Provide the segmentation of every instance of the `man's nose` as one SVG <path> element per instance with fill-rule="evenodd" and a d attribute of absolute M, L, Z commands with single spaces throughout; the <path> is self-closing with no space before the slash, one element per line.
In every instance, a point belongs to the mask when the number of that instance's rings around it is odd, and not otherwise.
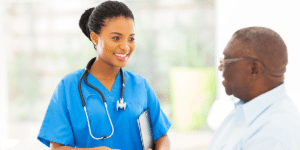
<path fill-rule="evenodd" d="M 218 70 L 220 71 L 224 70 L 223 69 L 222 65 L 219 65 Z"/>

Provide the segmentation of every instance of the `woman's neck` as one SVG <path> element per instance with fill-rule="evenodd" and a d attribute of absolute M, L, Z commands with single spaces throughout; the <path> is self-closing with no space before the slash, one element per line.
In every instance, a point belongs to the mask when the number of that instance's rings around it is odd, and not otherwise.
<path fill-rule="evenodd" d="M 120 70 L 120 67 L 116 67 L 109 64 L 105 62 L 100 58 L 97 58 L 93 64 L 91 68 L 90 73 L 94 75 L 98 80 L 115 80 Z"/>

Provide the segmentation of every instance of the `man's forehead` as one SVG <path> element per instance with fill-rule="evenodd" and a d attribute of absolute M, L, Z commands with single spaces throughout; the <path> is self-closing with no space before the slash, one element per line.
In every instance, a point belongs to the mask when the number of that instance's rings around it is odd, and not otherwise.
<path fill-rule="evenodd" d="M 244 43 L 240 40 L 233 38 L 228 42 L 228 43 L 223 52 L 223 55 L 226 57 L 234 58 L 237 57 L 235 58 L 242 57 L 246 57 L 251 53 L 248 45 Z"/>
<path fill-rule="evenodd" d="M 236 40 L 232 38 L 228 43 L 225 48 L 223 52 L 224 56 L 229 57 L 233 57 L 234 55 L 237 51 L 236 49 L 239 49 L 238 45 L 239 46 Z"/>
<path fill-rule="evenodd" d="M 223 53 L 223 55 L 227 57 L 231 57 L 233 54 L 232 53 L 232 49 L 231 51 L 230 47 L 227 46 L 224 50 Z"/>

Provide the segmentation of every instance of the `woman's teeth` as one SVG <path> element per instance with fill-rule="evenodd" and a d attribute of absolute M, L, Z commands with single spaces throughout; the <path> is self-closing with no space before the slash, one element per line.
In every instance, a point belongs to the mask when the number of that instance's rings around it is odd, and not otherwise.
<path fill-rule="evenodd" d="M 116 56 L 123 57 L 124 57 L 128 54 L 116 54 Z"/>

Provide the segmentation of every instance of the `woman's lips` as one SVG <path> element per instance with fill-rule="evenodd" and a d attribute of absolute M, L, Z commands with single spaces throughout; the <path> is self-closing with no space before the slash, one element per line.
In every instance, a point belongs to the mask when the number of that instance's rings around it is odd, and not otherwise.
<path fill-rule="evenodd" d="M 122 61 L 126 61 L 127 57 L 128 59 L 128 54 L 116 54 L 118 53 L 114 54 L 118 60 Z"/>

